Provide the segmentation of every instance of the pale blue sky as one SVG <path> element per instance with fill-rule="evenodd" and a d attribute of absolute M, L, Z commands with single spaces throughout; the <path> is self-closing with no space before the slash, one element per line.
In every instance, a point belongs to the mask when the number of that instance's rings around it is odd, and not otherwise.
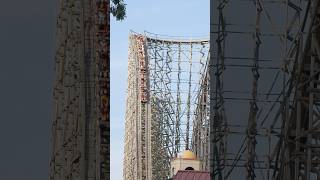
<path fill-rule="evenodd" d="M 135 0 L 133 1 L 125 0 L 127 5 L 127 19 L 121 22 L 116 22 L 114 18 L 111 18 L 111 103 L 111 158 L 111 180 L 118 180 L 122 179 L 122 174 L 124 135 L 125 104 L 126 92 L 128 44 L 128 39 L 129 31 L 132 30 L 143 33 L 145 31 L 160 34 L 173 36 L 196 37 L 209 37 L 209 0 Z"/>

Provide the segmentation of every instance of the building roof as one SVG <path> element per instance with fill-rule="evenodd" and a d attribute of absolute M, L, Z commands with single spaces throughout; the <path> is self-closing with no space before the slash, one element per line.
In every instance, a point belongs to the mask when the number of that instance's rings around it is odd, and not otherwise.
<path fill-rule="evenodd" d="M 173 180 L 210 180 L 210 176 L 209 172 L 205 171 L 201 171 L 187 170 L 179 170 L 175 176 L 174 175 Z"/>
<path fill-rule="evenodd" d="M 186 159 L 196 160 L 197 159 L 195 154 L 191 151 L 190 150 L 186 150 L 182 152 L 182 154 L 181 158 Z"/>

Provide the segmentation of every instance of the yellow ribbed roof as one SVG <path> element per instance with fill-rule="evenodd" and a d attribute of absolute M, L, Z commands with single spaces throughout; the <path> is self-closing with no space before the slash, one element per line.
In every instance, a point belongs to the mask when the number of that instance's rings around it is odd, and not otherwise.
<path fill-rule="evenodd" d="M 186 150 L 182 152 L 182 156 L 180 156 L 184 159 L 189 159 L 196 160 L 197 159 L 196 156 L 193 152 L 189 150 Z"/>

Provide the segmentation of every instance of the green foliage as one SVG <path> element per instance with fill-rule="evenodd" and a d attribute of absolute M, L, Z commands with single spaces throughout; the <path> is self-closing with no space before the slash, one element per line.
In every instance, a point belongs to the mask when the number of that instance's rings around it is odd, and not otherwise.
<path fill-rule="evenodd" d="M 121 21 L 125 19 L 126 15 L 126 4 L 124 4 L 123 0 L 112 0 L 111 5 L 111 6 L 110 10 L 112 14 L 116 19 Z"/>

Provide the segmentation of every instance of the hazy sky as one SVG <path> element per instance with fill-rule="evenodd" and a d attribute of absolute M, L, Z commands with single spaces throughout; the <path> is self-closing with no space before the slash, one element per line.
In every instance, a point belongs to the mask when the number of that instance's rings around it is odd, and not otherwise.
<path fill-rule="evenodd" d="M 55 24 L 54 17 L 56 0 L 0 0 L 0 123 L 0 180 L 44 180 L 48 179 L 49 162 L 49 147 L 50 125 L 52 118 L 52 94 L 53 64 L 54 30 Z"/>
<path fill-rule="evenodd" d="M 127 6 L 127 17 L 125 21 L 120 22 L 116 22 L 114 18 L 111 18 L 111 179 L 114 180 L 122 179 L 123 150 L 125 109 L 125 104 L 127 76 L 128 36 L 130 30 L 143 33 L 145 31 L 160 34 L 174 36 L 199 37 L 209 37 L 209 0 L 153 0 L 133 0 L 135 1 L 126 0 Z"/>

